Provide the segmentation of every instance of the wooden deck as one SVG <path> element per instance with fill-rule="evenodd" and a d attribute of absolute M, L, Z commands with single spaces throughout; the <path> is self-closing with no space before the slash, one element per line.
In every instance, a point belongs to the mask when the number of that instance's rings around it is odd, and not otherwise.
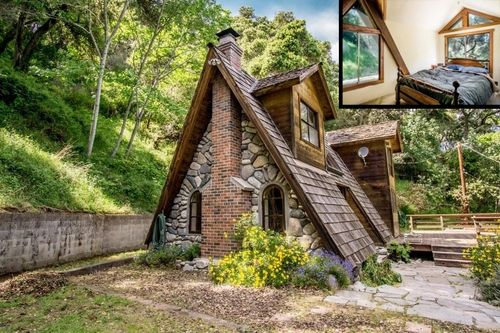
<path fill-rule="evenodd" d="M 413 251 L 418 252 L 431 252 L 436 265 L 447 266 L 468 266 L 471 262 L 462 255 L 464 250 L 477 244 L 476 239 L 478 235 L 487 234 L 500 234 L 500 213 L 479 213 L 477 214 L 435 214 L 409 215 L 410 225 L 410 232 L 403 235 L 402 240 L 412 246 Z"/>

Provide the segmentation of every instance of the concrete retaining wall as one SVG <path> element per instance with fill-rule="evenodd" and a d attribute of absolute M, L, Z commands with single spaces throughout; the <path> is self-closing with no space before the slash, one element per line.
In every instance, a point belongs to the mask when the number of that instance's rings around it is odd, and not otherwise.
<path fill-rule="evenodd" d="M 0 213 L 0 274 L 11 273 L 84 258 L 116 252 L 137 249 L 143 247 L 145 238 L 152 219 L 152 215 L 102 215 L 75 213 Z"/>

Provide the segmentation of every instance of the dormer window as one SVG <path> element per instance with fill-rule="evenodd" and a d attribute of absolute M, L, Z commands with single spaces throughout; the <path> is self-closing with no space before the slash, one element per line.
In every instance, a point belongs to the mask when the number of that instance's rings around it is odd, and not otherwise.
<path fill-rule="evenodd" d="M 318 121 L 318 117 L 317 112 L 313 111 L 309 106 L 302 102 L 300 103 L 301 117 L 301 139 L 319 148 L 319 136 Z"/>

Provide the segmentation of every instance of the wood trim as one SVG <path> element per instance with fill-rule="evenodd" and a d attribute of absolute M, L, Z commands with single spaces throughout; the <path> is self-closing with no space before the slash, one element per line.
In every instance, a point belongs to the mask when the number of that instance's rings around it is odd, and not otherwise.
<path fill-rule="evenodd" d="M 407 86 L 401 86 L 400 91 L 401 94 L 404 99 L 405 95 L 418 102 L 418 104 L 429 105 L 440 105 L 439 101 L 416 90 Z"/>
<path fill-rule="evenodd" d="M 343 0 L 342 3 L 342 16 L 343 16 L 353 7 L 357 0 Z"/>
<path fill-rule="evenodd" d="M 493 72 L 494 50 L 494 33 L 495 29 L 490 29 L 486 30 L 482 30 L 464 33 L 445 35 L 445 49 L 444 51 L 445 63 L 449 63 L 450 58 L 448 56 L 448 40 L 449 38 L 483 34 L 488 33 L 490 34 L 490 48 L 489 61 L 488 59 L 489 64 L 488 69 L 490 74 L 493 78 Z M 477 65 L 478 61 L 473 59 L 459 58 L 453 59 L 456 63 L 460 64 L 460 60 L 463 60 L 464 65 L 468 60 L 469 64 L 468 65 L 479 67 L 483 67 L 482 65 L 480 66 Z"/>
<path fill-rule="evenodd" d="M 364 4 L 378 29 L 379 29 L 384 40 L 386 44 L 394 58 L 398 67 L 402 70 L 403 74 L 408 75 L 409 71 L 399 50 L 388 28 L 383 19 L 378 12 L 371 1 L 359 0 Z"/>
<path fill-rule="evenodd" d="M 381 34 L 380 30 L 373 28 L 348 24 L 343 24 L 343 31 L 347 31 L 364 33 L 371 34 L 376 34 L 380 35 Z"/>
<path fill-rule="evenodd" d="M 343 86 L 342 91 L 343 89 L 343 92 L 353 91 L 354 90 L 359 89 L 370 86 L 379 84 L 384 83 L 384 80 L 380 80 L 380 79 L 378 80 L 370 81 L 357 84 L 353 85 Z"/>
<path fill-rule="evenodd" d="M 500 25 L 500 17 L 495 16 L 465 7 L 461 11 L 450 20 L 439 32 L 439 34 L 443 34 L 449 32 L 455 32 L 459 31 L 479 28 L 496 25 Z M 486 23 L 478 25 L 469 25 L 469 14 L 471 14 L 484 17 L 488 19 L 494 21 L 490 23 Z M 463 27 L 451 30 L 451 28 L 456 22 L 460 18 L 462 18 L 462 26 Z"/>

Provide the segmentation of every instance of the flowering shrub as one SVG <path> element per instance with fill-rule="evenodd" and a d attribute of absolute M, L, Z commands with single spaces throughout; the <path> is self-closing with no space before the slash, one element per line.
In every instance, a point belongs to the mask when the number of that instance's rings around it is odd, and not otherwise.
<path fill-rule="evenodd" d="M 234 228 L 234 232 L 233 239 L 239 243 L 241 244 L 243 241 L 245 234 L 246 230 L 250 227 L 256 225 L 252 213 L 243 213 L 240 217 L 236 222 Z"/>
<path fill-rule="evenodd" d="M 500 265 L 500 235 L 497 235 L 491 236 L 478 236 L 477 241 L 478 242 L 477 246 L 464 250 L 464 254 L 466 258 L 471 260 L 472 264 L 470 269 L 474 277 L 475 277 L 481 281 L 486 281 L 492 279 L 495 275 L 495 270 L 497 265 Z"/>
<path fill-rule="evenodd" d="M 275 232 L 269 230 L 265 231 L 259 227 L 254 225 L 247 225 L 242 228 L 240 236 L 242 237 L 242 247 L 240 251 L 230 253 L 224 257 L 215 265 L 211 264 L 209 268 L 209 275 L 215 283 L 226 283 L 235 285 L 259 287 L 268 286 L 282 286 L 289 283 L 291 273 L 299 267 L 307 262 L 308 256 L 299 243 L 295 241 L 289 242 L 281 235 Z M 245 214 L 240 220 L 247 218 Z"/>
<path fill-rule="evenodd" d="M 314 287 L 324 289 L 329 288 L 328 281 L 329 275 L 332 275 L 336 280 L 340 288 L 346 288 L 354 278 L 354 266 L 348 261 L 343 259 L 331 252 L 323 250 L 319 250 L 310 258 L 307 263 L 297 269 L 292 276 L 292 284 L 298 287 Z"/>

